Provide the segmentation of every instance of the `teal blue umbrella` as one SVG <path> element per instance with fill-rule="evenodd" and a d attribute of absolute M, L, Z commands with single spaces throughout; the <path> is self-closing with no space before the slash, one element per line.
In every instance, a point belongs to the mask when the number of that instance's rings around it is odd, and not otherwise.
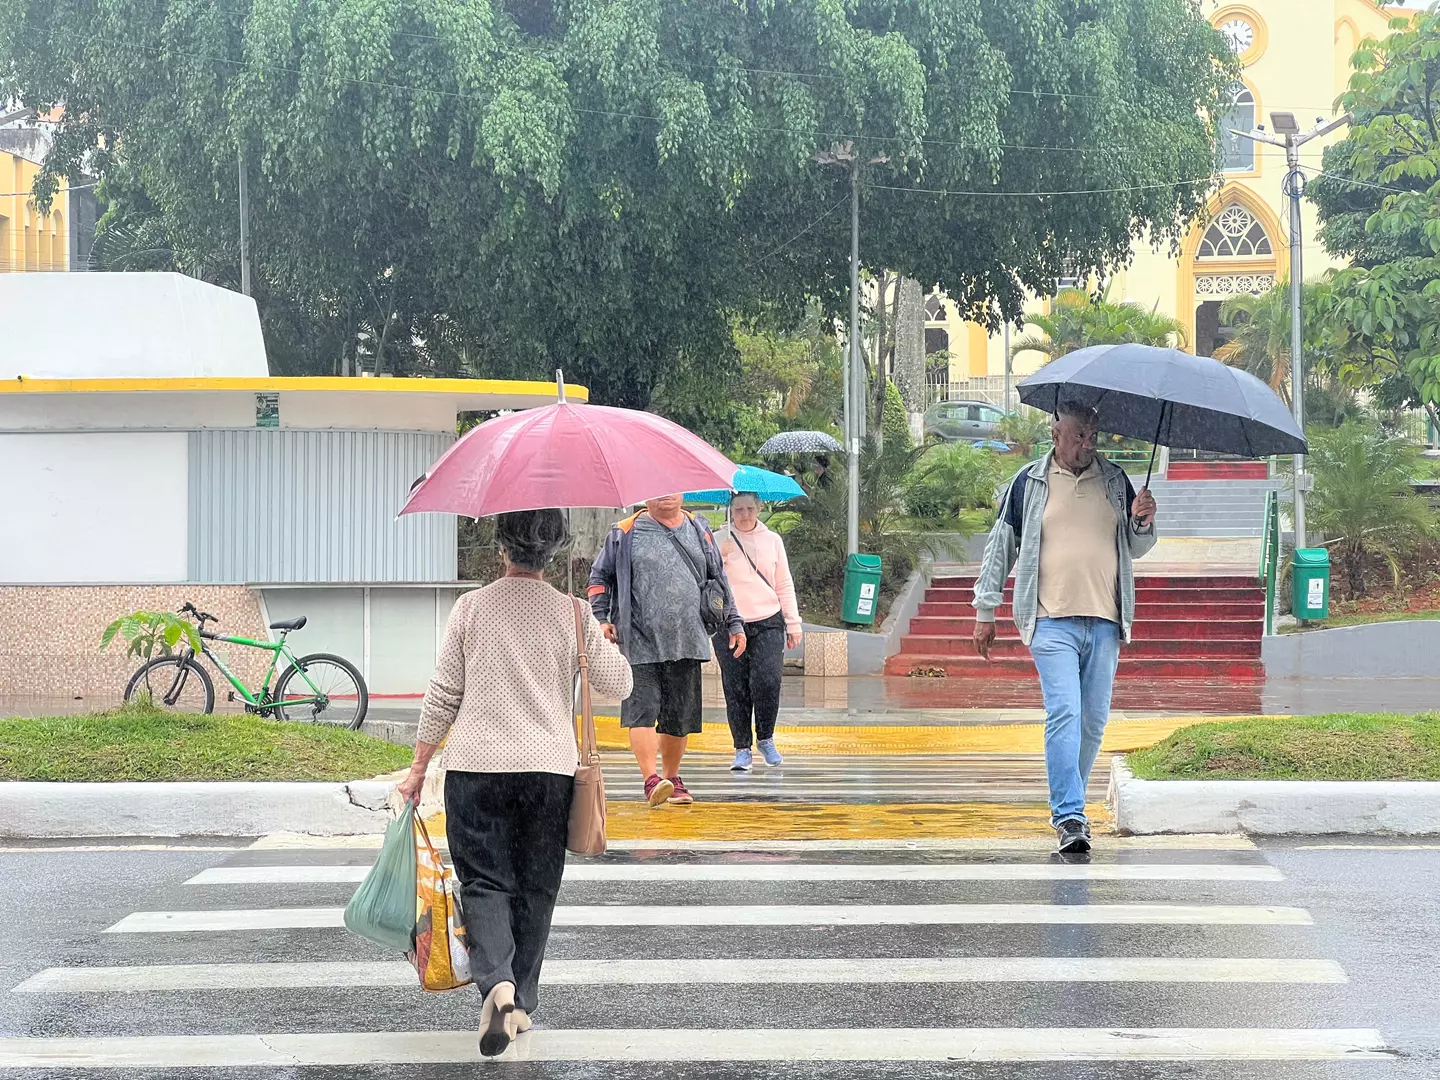
<path fill-rule="evenodd" d="M 732 493 L 753 493 L 766 502 L 781 502 L 805 496 L 805 492 L 792 477 L 753 466 L 738 466 L 732 482 L 732 490 L 711 490 L 687 493 L 684 497 L 687 502 L 729 505 Z"/>

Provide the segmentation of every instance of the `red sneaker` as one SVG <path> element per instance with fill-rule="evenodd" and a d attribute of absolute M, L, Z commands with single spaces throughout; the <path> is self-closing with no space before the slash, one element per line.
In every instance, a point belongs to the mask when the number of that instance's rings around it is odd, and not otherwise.
<path fill-rule="evenodd" d="M 673 791 L 668 800 L 672 805 L 688 805 L 693 804 L 694 798 L 678 775 L 669 779 L 673 787 Z"/>
<path fill-rule="evenodd" d="M 676 789 L 674 783 L 657 775 L 652 775 L 645 779 L 644 790 L 645 798 L 651 808 L 656 808 L 664 804 L 669 800 Z"/>

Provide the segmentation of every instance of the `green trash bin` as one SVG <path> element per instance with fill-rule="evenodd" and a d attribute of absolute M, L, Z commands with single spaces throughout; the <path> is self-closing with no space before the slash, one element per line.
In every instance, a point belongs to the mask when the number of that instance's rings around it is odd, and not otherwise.
<path fill-rule="evenodd" d="M 1323 548 L 1297 549 L 1294 553 L 1292 568 L 1292 613 L 1298 620 L 1313 621 L 1328 619 L 1330 592 L 1330 563 L 1328 550 Z"/>
<path fill-rule="evenodd" d="M 842 620 L 847 623 L 861 625 L 873 624 L 876 618 L 882 569 L 881 557 L 875 555 L 861 554 L 852 554 L 847 557 L 842 608 Z"/>

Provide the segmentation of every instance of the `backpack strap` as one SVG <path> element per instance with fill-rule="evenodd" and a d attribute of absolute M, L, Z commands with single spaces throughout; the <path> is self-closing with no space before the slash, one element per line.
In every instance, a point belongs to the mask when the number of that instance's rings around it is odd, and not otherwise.
<path fill-rule="evenodd" d="M 1013 478 L 1007 491 L 1004 518 L 1014 532 L 1018 546 L 1023 531 L 1024 497 L 1029 478 L 1029 470 L 1031 465 L 1027 463 Z"/>

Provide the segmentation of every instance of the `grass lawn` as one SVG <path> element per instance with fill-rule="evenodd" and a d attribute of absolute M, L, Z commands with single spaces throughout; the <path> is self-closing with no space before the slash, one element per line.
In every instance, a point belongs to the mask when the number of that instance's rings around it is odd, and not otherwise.
<path fill-rule="evenodd" d="M 0 781 L 344 781 L 366 778 L 408 766 L 412 750 L 351 731 L 315 725 L 282 723 L 248 714 L 190 715 L 159 711 L 146 706 L 126 706 L 109 713 L 35 718 L 0 718 Z"/>
<path fill-rule="evenodd" d="M 1440 780 L 1440 713 L 1411 716 L 1349 713 L 1314 717 L 1266 718 L 1184 727 L 1155 745 L 1127 756 L 1127 762 L 1137 778 L 1157 780 L 1174 779 L 1366 780 Z"/>
<path fill-rule="evenodd" d="M 1304 633 L 1319 630 L 1388 622 L 1419 621 L 1433 621 L 1440 620 L 1440 611 L 1383 611 L 1349 614 L 1337 614 L 1323 621 L 1309 623 L 1304 626 L 1290 625 L 1279 628 L 1278 632 L 1282 634 Z"/>

